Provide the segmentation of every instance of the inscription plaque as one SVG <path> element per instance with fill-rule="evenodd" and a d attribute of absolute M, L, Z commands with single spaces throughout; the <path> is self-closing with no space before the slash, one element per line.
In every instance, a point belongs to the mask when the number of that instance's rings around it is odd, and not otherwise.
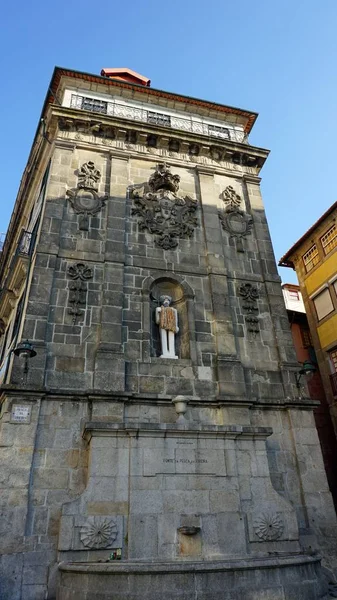
<path fill-rule="evenodd" d="M 156 449 L 155 453 L 151 450 L 144 450 L 143 476 L 154 476 L 158 474 L 170 474 L 174 475 L 185 474 L 192 474 L 226 476 L 225 454 L 214 450 L 184 449 L 180 447 L 171 447 L 173 448 L 162 450 Z"/>
<path fill-rule="evenodd" d="M 12 406 L 11 417 L 11 423 L 24 423 L 29 424 L 31 419 L 31 405 L 19 405 L 17 404 Z"/>

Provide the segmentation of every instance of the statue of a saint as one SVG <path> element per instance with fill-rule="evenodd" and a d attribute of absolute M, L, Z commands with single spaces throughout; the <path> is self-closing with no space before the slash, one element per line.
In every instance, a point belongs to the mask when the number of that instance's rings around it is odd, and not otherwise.
<path fill-rule="evenodd" d="M 176 359 L 179 357 L 175 355 L 175 334 L 179 332 L 177 310 L 170 306 L 172 299 L 169 295 L 164 295 L 159 298 L 160 306 L 156 308 L 155 319 L 156 317 L 156 323 L 159 327 L 161 343 L 161 349 L 162 351 L 161 358 L 169 358 Z"/>

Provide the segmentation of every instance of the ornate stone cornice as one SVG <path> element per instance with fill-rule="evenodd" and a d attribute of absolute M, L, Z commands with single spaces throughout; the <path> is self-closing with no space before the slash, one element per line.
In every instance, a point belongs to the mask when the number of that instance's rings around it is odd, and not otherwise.
<path fill-rule="evenodd" d="M 126 150 L 141 146 L 148 152 L 156 154 L 158 150 L 167 151 L 167 157 L 179 155 L 187 156 L 188 160 L 201 164 L 221 165 L 225 163 L 242 168 L 253 176 L 261 169 L 268 155 L 268 151 L 241 143 L 218 138 L 210 139 L 207 135 L 207 143 L 204 136 L 190 132 L 180 131 L 157 125 L 153 126 L 142 122 L 121 121 L 115 117 L 108 117 L 104 115 L 95 116 L 84 112 L 79 117 L 79 111 L 74 109 L 53 107 L 53 114 L 57 117 L 59 126 L 59 134 L 75 141 L 82 141 L 89 138 L 91 143 L 101 144 L 110 148 L 121 146 Z"/>

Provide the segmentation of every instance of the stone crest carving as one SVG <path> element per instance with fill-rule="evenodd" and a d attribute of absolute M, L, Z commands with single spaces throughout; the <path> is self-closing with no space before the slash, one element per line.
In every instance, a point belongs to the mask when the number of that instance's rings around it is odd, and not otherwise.
<path fill-rule="evenodd" d="M 141 195 L 135 185 L 131 190 L 131 195 L 134 200 L 134 206 L 131 214 L 139 216 L 139 228 L 143 230 L 146 229 L 151 233 L 155 235 L 155 241 L 156 245 L 166 250 L 175 248 L 178 244 L 179 238 L 188 238 L 192 236 L 197 223 L 197 219 L 195 215 L 197 208 L 197 201 L 187 196 L 183 198 L 176 195 L 179 189 L 180 177 L 171 173 L 169 167 L 164 163 L 158 165 L 155 172 L 150 178 L 147 185 L 137 186 L 137 188 L 144 187 L 144 193 Z"/>
<path fill-rule="evenodd" d="M 230 233 L 230 237 L 236 239 L 236 248 L 238 252 L 244 252 L 243 239 L 245 236 L 250 235 L 253 222 L 251 216 L 244 212 L 240 207 L 242 201 L 241 197 L 237 194 L 232 186 L 227 186 L 223 193 L 222 198 L 226 207 L 223 211 L 219 211 L 219 216 L 223 229 Z"/>
<path fill-rule="evenodd" d="M 239 286 L 238 291 L 239 294 L 243 299 L 242 309 L 245 314 L 245 321 L 247 324 L 248 331 L 254 334 L 254 338 L 259 331 L 259 325 L 257 301 L 259 297 L 259 293 L 257 287 L 250 283 L 244 283 Z"/>
<path fill-rule="evenodd" d="M 82 165 L 78 173 L 78 184 L 76 189 L 68 190 L 66 192 L 69 198 L 69 201 L 75 213 L 79 215 L 79 229 L 86 231 L 89 229 L 89 216 L 92 216 L 99 212 L 105 204 L 105 202 L 108 196 L 99 196 L 97 192 L 98 188 L 98 185 L 101 175 L 100 171 L 94 165 L 93 161 L 89 161 Z"/>
<path fill-rule="evenodd" d="M 113 519 L 104 517 L 89 517 L 86 523 L 80 528 L 80 538 L 84 547 L 92 549 L 97 549 L 110 547 L 116 538 L 117 536 L 117 524 Z"/>
<path fill-rule="evenodd" d="M 250 283 L 245 283 L 240 285 L 239 289 L 239 293 L 244 299 L 248 304 L 244 308 L 251 310 L 251 304 L 249 303 L 255 302 L 259 297 L 258 288 Z"/>
<path fill-rule="evenodd" d="M 76 324 L 77 317 L 83 316 L 86 305 L 87 293 L 87 281 L 93 277 L 92 269 L 83 263 L 77 263 L 68 267 L 67 274 L 72 280 L 69 284 L 69 308 L 68 310 L 69 314 L 73 316 L 73 324 Z"/>
<path fill-rule="evenodd" d="M 262 541 L 274 541 L 278 539 L 282 536 L 284 528 L 284 524 L 280 514 L 278 513 L 269 513 L 265 512 L 267 513 L 262 513 L 255 518 L 253 526 L 254 531 L 258 538 Z"/>

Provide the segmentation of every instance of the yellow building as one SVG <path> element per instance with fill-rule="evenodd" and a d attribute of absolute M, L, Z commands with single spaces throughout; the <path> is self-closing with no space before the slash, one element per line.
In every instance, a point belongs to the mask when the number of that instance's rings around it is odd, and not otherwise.
<path fill-rule="evenodd" d="M 337 202 L 335 202 L 318 220 L 288 251 L 280 260 L 279 265 L 295 269 L 297 274 L 305 306 L 319 366 L 335 429 L 337 433 L 337 227 L 336 223 L 337 215 Z"/>

